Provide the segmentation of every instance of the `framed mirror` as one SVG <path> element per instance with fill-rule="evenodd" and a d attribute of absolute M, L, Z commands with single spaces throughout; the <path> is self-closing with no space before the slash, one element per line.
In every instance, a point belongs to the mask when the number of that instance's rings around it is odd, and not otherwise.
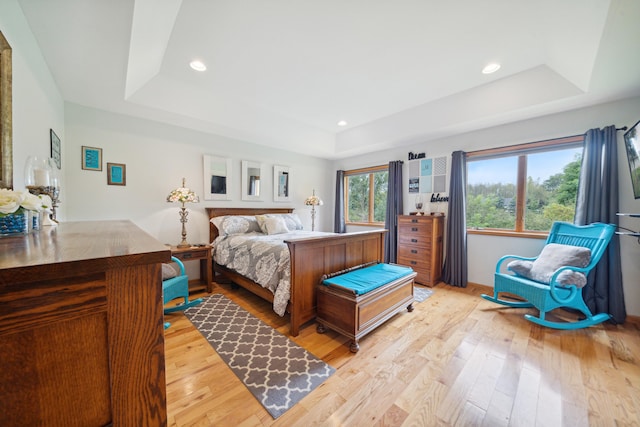
<path fill-rule="evenodd" d="M 291 179 L 290 170 L 288 166 L 283 166 L 275 165 L 273 172 L 274 176 L 273 180 L 274 184 L 274 202 L 290 202 L 290 189 Z"/>
<path fill-rule="evenodd" d="M 246 161 L 242 161 L 242 176 L 241 180 L 242 186 L 242 200 L 251 201 L 261 201 L 263 192 L 262 185 L 263 181 L 262 164 L 258 162 Z"/>
<path fill-rule="evenodd" d="M 13 188 L 13 163 L 12 140 L 12 49 L 0 31 L 0 188 Z"/>
<path fill-rule="evenodd" d="M 204 189 L 204 200 L 231 200 L 231 192 L 232 188 L 231 175 L 231 160 L 227 158 L 222 158 L 209 155 L 203 155 Z"/>

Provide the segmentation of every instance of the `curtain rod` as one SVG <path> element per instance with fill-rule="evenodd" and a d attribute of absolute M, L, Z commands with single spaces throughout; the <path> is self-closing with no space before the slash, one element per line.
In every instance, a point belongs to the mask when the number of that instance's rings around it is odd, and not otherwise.
<path fill-rule="evenodd" d="M 622 126 L 624 127 L 616 128 L 616 131 L 624 131 L 628 130 L 628 127 L 626 126 Z M 576 136 L 582 136 L 586 135 L 586 131 L 584 134 L 580 135 L 573 135 Z"/>

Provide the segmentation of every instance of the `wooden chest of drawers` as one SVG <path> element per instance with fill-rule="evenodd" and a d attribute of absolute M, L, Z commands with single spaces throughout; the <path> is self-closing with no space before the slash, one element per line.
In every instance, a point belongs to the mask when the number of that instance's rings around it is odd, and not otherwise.
<path fill-rule="evenodd" d="M 429 286 L 437 284 L 440 280 L 442 271 L 443 231 L 444 216 L 429 215 L 425 216 L 407 215 L 398 215 L 398 246 L 397 263 L 411 267 L 417 272 L 415 282 Z"/>

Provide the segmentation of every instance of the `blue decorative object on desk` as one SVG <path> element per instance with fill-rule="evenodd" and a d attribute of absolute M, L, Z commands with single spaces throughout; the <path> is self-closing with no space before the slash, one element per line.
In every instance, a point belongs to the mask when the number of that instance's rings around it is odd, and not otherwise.
<path fill-rule="evenodd" d="M 23 211 L 10 214 L 0 215 L 0 236 L 7 236 L 19 234 L 24 234 L 28 233 L 29 229 L 29 225 L 28 221 L 29 217 L 29 213 L 23 210 Z"/>
<path fill-rule="evenodd" d="M 28 211 L 29 215 L 29 223 L 30 231 L 37 231 L 41 229 L 42 219 L 42 215 L 40 212 L 32 211 Z"/>

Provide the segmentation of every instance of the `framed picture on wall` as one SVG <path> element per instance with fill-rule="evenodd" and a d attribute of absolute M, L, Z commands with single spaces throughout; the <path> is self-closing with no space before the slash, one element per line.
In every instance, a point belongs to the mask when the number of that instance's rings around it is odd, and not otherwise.
<path fill-rule="evenodd" d="M 54 161 L 58 169 L 61 169 L 61 142 L 59 138 L 52 128 L 50 130 L 50 137 L 51 153 L 51 157 Z"/>
<path fill-rule="evenodd" d="M 126 186 L 126 165 L 117 163 L 107 163 L 107 175 L 108 185 L 115 185 Z"/>
<path fill-rule="evenodd" d="M 94 147 L 82 146 L 82 169 L 85 170 L 102 171 L 102 149 Z"/>
<path fill-rule="evenodd" d="M 212 156 L 210 155 L 203 155 L 204 187 L 204 200 L 231 200 L 231 159 Z"/>
<path fill-rule="evenodd" d="M 273 172 L 273 178 L 274 202 L 288 202 L 291 200 L 290 195 L 291 176 L 289 167 L 285 166 L 275 165 Z"/>

